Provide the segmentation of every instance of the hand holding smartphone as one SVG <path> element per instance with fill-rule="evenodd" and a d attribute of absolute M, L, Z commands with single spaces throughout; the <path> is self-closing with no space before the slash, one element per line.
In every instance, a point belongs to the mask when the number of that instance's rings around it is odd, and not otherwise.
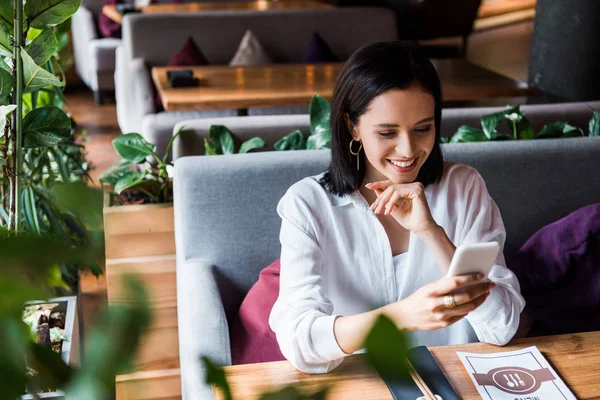
<path fill-rule="evenodd" d="M 496 242 L 491 242 L 487 243 L 481 243 L 462 245 L 457 248 L 455 252 L 448 270 L 447 276 L 449 277 L 466 274 L 475 273 L 480 273 L 487 278 L 494 264 L 500 250 L 500 245 Z M 464 287 L 460 289 L 465 290 Z"/>

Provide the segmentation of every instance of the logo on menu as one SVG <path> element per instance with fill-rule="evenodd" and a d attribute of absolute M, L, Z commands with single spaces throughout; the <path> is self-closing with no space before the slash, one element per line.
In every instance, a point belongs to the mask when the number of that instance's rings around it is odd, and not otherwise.
<path fill-rule="evenodd" d="M 476 381 L 481 385 L 493 386 L 500 390 L 511 394 L 522 395 L 533 393 L 540 388 L 542 382 L 556 379 L 549 369 L 545 368 L 532 371 L 526 368 L 518 367 L 501 367 L 492 369 L 486 374 L 481 374 L 477 373 L 473 374 Z"/>

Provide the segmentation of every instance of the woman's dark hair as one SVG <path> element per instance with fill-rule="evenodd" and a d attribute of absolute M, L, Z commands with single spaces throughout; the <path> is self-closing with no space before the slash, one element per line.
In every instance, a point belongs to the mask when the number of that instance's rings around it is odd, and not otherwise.
<path fill-rule="evenodd" d="M 365 113 L 373 99 L 391 89 L 407 89 L 412 85 L 417 84 L 426 92 L 432 95 L 435 103 L 434 120 L 435 130 L 435 144 L 428 158 L 419 171 L 416 180 L 426 186 L 439 181 L 443 172 L 443 157 L 440 147 L 441 95 L 439 78 L 433 65 L 416 44 L 404 42 L 379 42 L 362 47 L 352 54 L 341 70 L 337 78 L 332 99 L 330 120 L 331 136 L 331 162 L 320 183 L 331 193 L 342 196 L 353 192 L 359 188 L 364 180 L 365 168 L 357 170 L 355 156 L 349 152 L 349 146 L 353 136 L 348 129 L 345 119 L 347 113 L 351 123 L 356 126 L 361 115 Z M 360 165 L 366 165 L 364 151 L 360 150 Z"/>

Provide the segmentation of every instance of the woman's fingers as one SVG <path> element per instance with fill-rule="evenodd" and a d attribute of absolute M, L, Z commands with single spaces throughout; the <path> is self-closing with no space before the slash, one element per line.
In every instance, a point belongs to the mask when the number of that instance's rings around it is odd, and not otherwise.
<path fill-rule="evenodd" d="M 392 209 L 395 205 L 397 210 L 397 207 L 398 209 L 400 203 L 403 201 L 401 196 L 398 192 L 394 192 L 385 206 L 385 210 L 384 214 L 387 215 L 393 213 Z"/>
<path fill-rule="evenodd" d="M 467 303 L 461 304 L 456 307 L 452 309 L 449 309 L 444 313 L 450 318 L 457 316 L 464 316 L 478 308 L 486 300 L 489 295 L 488 290 L 477 297 Z"/>
<path fill-rule="evenodd" d="M 484 278 L 483 274 L 475 273 L 467 274 L 450 277 L 446 277 L 442 278 L 435 282 L 431 284 L 432 295 L 437 296 L 442 296 L 447 294 L 463 286 L 474 283 L 478 282 Z"/>
<path fill-rule="evenodd" d="M 393 187 L 389 187 L 380 195 L 379 195 L 375 202 L 371 205 L 371 209 L 374 210 L 375 213 L 379 214 L 383 209 L 383 208 L 388 202 L 390 198 L 394 193 L 394 191 Z"/>
<path fill-rule="evenodd" d="M 458 292 L 453 294 L 455 303 L 458 305 L 466 304 L 483 295 L 490 292 L 489 291 L 496 285 L 492 282 L 482 282 L 470 286 L 467 290 Z"/>
<path fill-rule="evenodd" d="M 365 186 L 369 189 L 376 190 L 374 189 L 384 190 L 388 188 L 392 183 L 392 181 L 390 180 L 384 180 L 386 181 L 381 181 L 370 183 L 365 184 Z"/>

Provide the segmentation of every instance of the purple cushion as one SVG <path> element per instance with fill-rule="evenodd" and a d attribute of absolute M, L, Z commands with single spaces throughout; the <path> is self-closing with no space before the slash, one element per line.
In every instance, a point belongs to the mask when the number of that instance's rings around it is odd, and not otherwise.
<path fill-rule="evenodd" d="M 167 65 L 168 66 L 184 66 L 207 65 L 208 63 L 204 55 L 194 41 L 192 37 L 188 37 L 184 45 L 171 59 Z M 155 98 L 155 106 L 156 112 L 164 111 L 163 105 L 157 90 L 156 89 Z"/>
<path fill-rule="evenodd" d="M 278 259 L 260 272 L 258 281 L 250 290 L 243 301 L 238 312 L 232 323 L 230 331 L 232 364 L 243 364 L 285 360 L 280 350 L 275 334 L 271 329 L 268 322 L 270 313 L 279 293 L 280 260 Z"/>
<path fill-rule="evenodd" d="M 341 60 L 333 54 L 329 46 L 319 34 L 315 32 L 312 36 L 306 53 L 302 62 L 309 63 L 336 62 Z"/>
<path fill-rule="evenodd" d="M 535 320 L 534 327 L 530 335 L 545 335 L 600 330 L 600 318 L 592 317 L 600 315 L 600 203 L 582 208 L 543 228 L 533 235 L 523 246 L 509 265 L 519 279 L 522 293 L 526 301 L 526 310 Z"/>
<path fill-rule="evenodd" d="M 121 24 L 118 23 L 112 20 L 101 11 L 98 20 L 98 26 L 100 34 L 104 37 L 117 38 L 121 38 Z M 122 4 L 124 0 L 104 0 L 104 5 L 111 5 Z"/>

